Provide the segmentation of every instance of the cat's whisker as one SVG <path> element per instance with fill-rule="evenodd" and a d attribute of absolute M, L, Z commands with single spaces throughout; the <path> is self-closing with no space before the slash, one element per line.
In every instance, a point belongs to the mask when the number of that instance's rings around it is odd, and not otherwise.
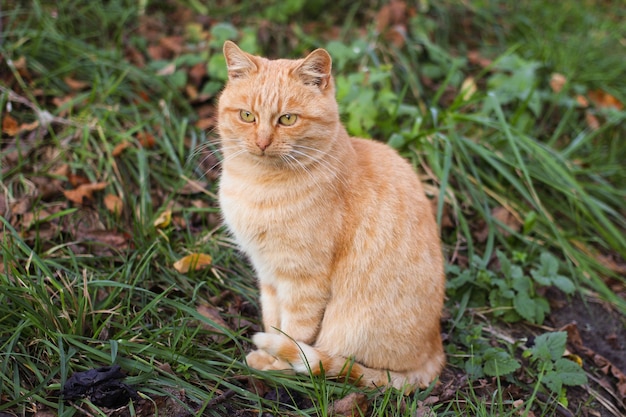
<path fill-rule="evenodd" d="M 302 152 L 298 150 L 292 148 L 292 153 L 308 158 L 315 164 L 323 171 L 328 175 L 329 179 L 328 183 L 330 184 L 335 191 L 338 191 L 334 180 L 341 182 L 344 186 L 348 186 L 345 180 L 339 173 L 327 160 L 323 159 L 318 159 L 313 157 L 305 152 Z"/>

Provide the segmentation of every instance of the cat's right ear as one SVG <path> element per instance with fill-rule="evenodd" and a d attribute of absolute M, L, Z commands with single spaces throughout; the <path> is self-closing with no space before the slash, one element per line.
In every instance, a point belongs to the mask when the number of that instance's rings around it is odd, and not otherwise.
<path fill-rule="evenodd" d="M 227 66 L 229 79 L 233 79 L 242 78 L 257 70 L 258 68 L 251 56 L 243 51 L 233 42 L 227 40 L 224 44 L 223 51 Z"/>

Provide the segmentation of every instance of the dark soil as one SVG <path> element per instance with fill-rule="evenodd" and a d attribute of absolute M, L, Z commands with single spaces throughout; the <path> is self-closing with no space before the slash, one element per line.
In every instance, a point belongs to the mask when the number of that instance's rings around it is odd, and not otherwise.
<path fill-rule="evenodd" d="M 598 300 L 574 298 L 558 309 L 553 310 L 549 318 L 554 328 L 560 328 L 571 323 L 576 323 L 584 345 L 607 359 L 622 372 L 626 372 L 626 318 L 617 313 L 606 304 Z"/>
<path fill-rule="evenodd" d="M 603 395 L 614 408 L 612 411 L 605 406 L 590 398 L 589 393 L 580 387 L 575 387 L 570 393 L 574 404 L 570 404 L 570 409 L 580 407 L 579 410 L 591 409 L 599 412 L 601 416 L 626 416 L 626 317 L 613 310 L 610 305 L 596 299 L 575 297 L 568 300 L 562 294 L 557 300 L 549 319 L 550 324 L 557 329 L 566 328 L 570 333 L 573 329 L 581 339 L 577 342 L 568 347 L 581 357 L 585 368 L 589 374 L 594 376 L 589 385 L 595 390 Z"/>

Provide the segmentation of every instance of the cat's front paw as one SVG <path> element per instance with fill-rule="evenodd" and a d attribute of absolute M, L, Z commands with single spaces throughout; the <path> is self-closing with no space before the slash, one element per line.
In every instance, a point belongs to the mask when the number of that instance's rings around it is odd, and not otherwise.
<path fill-rule="evenodd" d="M 246 357 L 246 361 L 249 367 L 259 370 L 265 371 L 274 370 L 291 370 L 291 366 L 287 363 L 271 355 L 263 350 L 256 350 L 249 353 Z"/>

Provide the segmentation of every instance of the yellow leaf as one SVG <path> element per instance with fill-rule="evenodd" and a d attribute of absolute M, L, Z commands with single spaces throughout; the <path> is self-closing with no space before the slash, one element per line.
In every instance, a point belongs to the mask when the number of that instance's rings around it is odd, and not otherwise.
<path fill-rule="evenodd" d="M 212 259 L 211 255 L 203 254 L 198 254 L 194 254 L 188 255 L 175 262 L 173 266 L 178 272 L 182 273 L 186 273 L 190 270 L 199 270 L 211 265 Z"/>
<path fill-rule="evenodd" d="M 475 81 L 473 77 L 470 76 L 465 79 L 462 84 L 461 89 L 461 96 L 463 100 L 463 101 L 467 101 L 471 99 L 471 98 L 477 91 L 477 86 Z"/>
<path fill-rule="evenodd" d="M 166 210 L 160 214 L 158 218 L 154 221 L 153 225 L 157 228 L 163 229 L 169 226 L 171 222 L 172 214 L 171 210 Z"/>

